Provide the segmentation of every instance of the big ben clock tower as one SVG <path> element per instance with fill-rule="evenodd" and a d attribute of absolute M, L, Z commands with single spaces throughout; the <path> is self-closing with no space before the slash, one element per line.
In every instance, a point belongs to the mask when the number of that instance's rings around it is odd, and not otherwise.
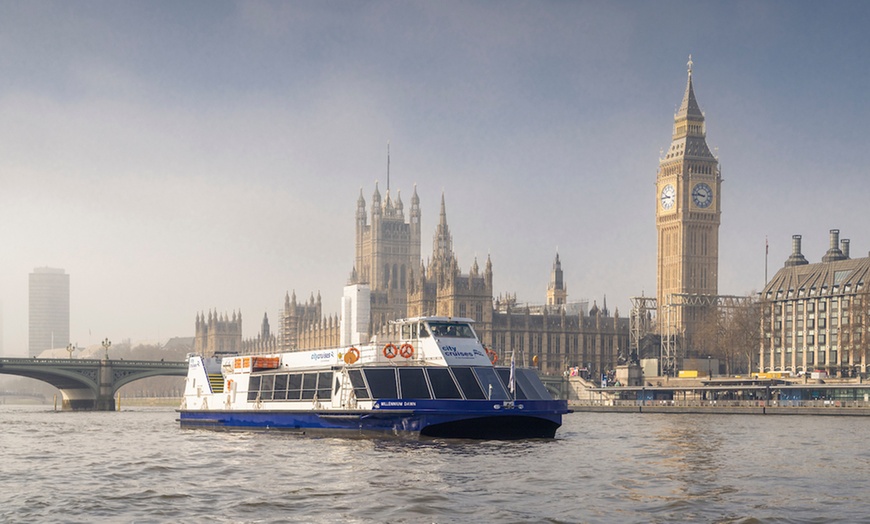
<path fill-rule="evenodd" d="M 671 147 L 660 161 L 656 185 L 656 219 L 658 238 L 657 285 L 658 323 L 659 333 L 677 335 L 683 347 L 690 349 L 696 348 L 699 341 L 692 341 L 705 310 L 702 306 L 685 305 L 678 307 L 671 306 L 679 301 L 672 294 L 718 295 L 718 233 L 721 211 L 721 175 L 717 158 L 712 154 L 706 142 L 705 118 L 696 100 L 693 87 L 692 62 L 690 54 L 686 90 L 679 109 L 675 116 Z"/>

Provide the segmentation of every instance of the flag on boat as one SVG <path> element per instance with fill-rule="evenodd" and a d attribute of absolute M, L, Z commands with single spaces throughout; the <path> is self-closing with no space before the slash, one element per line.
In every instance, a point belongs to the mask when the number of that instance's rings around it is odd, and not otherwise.
<path fill-rule="evenodd" d="M 511 394 L 515 394 L 515 366 L 514 351 L 512 350 L 510 366 L 509 388 Z"/>

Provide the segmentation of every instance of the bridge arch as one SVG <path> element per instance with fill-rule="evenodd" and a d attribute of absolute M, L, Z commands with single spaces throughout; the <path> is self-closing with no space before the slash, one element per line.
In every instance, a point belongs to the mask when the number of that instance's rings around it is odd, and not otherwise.
<path fill-rule="evenodd" d="M 156 376 L 186 376 L 188 364 L 186 361 L 130 361 L 102 359 L 48 359 L 2 358 L 0 362 L 0 374 L 23 376 L 49 383 L 61 391 L 64 410 L 115 410 L 115 393 L 126 384 L 145 378 Z"/>

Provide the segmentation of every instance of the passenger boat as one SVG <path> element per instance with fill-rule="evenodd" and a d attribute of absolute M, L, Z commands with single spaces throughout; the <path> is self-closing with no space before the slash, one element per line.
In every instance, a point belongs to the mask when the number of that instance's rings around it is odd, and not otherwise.
<path fill-rule="evenodd" d="M 553 399 L 533 369 L 494 365 L 495 353 L 483 346 L 474 332 L 471 318 L 421 317 L 396 321 L 398 340 L 378 341 L 376 336 L 368 345 L 264 355 L 239 355 L 216 357 L 190 356 L 184 396 L 179 413 L 181 426 L 220 429 L 259 429 L 333 433 L 382 433 L 431 437 L 497 439 L 553 438 L 567 410 L 567 401 Z"/>

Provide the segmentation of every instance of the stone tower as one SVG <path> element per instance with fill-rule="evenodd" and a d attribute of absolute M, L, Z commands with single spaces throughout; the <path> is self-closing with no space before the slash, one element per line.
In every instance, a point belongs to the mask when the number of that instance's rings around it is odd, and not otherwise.
<path fill-rule="evenodd" d="M 489 256 L 482 272 L 476 258 L 468 274 L 462 274 L 453 249 L 453 241 L 447 221 L 445 200 L 442 194 L 439 222 L 433 240 L 433 252 L 427 266 L 421 265 L 410 287 L 408 307 L 408 316 L 416 316 L 431 315 L 472 318 L 476 321 L 475 329 L 484 342 L 489 340 L 491 330 L 493 310 L 492 301 L 492 264 Z"/>
<path fill-rule="evenodd" d="M 567 303 L 567 289 L 564 285 L 560 259 L 558 252 L 557 251 L 550 278 L 547 293 L 547 305 L 563 305 Z"/>
<path fill-rule="evenodd" d="M 415 185 L 409 212 L 409 222 L 405 221 L 403 203 L 399 192 L 394 203 L 388 187 L 383 200 L 377 185 L 372 198 L 370 221 L 366 209 L 366 203 L 361 191 L 357 202 L 356 225 L 355 265 L 348 284 L 368 284 L 371 290 L 371 320 L 374 327 L 406 315 L 408 287 L 419 269 L 421 248 L 420 219 L 420 205 Z"/>
<path fill-rule="evenodd" d="M 685 348 L 693 348 L 692 338 L 705 311 L 701 306 L 668 307 L 676 301 L 671 294 L 718 295 L 718 233 L 721 211 L 721 177 L 718 160 L 711 152 L 706 142 L 705 118 L 698 105 L 693 88 L 692 61 L 690 55 L 686 90 L 679 109 L 675 116 L 671 147 L 660 161 L 656 186 L 656 220 L 658 236 L 657 285 L 658 316 L 660 333 L 681 336 Z"/>

